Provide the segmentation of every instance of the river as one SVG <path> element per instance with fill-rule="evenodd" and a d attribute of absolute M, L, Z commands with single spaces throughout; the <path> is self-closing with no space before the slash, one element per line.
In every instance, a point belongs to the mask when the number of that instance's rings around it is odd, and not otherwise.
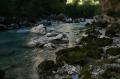
<path fill-rule="evenodd" d="M 44 60 L 47 59 L 55 60 L 55 53 L 54 53 L 57 49 L 56 50 L 52 50 L 36 48 L 29 48 L 25 47 L 25 45 L 29 40 L 31 38 L 36 35 L 34 34 L 29 32 L 29 29 L 31 28 L 23 28 L 25 29 L 13 30 L 2 32 L 0 32 L 0 69 L 5 70 L 6 72 L 6 78 L 9 79 L 38 79 L 38 77 L 36 69 L 39 63 Z M 76 44 L 75 42 L 77 38 L 80 38 L 80 30 L 84 28 L 84 24 L 76 23 L 61 23 L 59 24 L 55 24 L 51 26 L 48 26 L 47 29 L 49 30 L 51 29 L 62 32 L 68 36 L 69 40 L 69 47 L 71 47 L 75 45 Z"/>

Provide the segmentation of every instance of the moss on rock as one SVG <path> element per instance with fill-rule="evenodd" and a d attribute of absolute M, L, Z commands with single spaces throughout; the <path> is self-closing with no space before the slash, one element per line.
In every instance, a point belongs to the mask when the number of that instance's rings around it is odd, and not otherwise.
<path fill-rule="evenodd" d="M 85 49 L 77 47 L 73 47 L 75 48 L 69 48 L 61 50 L 57 52 L 56 53 L 57 57 L 56 58 L 57 65 L 61 66 L 62 64 L 63 66 L 64 62 L 68 63 L 69 64 L 77 64 L 75 63 L 80 64 L 77 62 L 81 62 L 86 55 L 85 50 Z"/>
<path fill-rule="evenodd" d="M 99 48 L 90 46 L 84 46 L 82 47 L 78 47 L 70 48 L 61 50 L 57 52 L 56 53 L 57 57 L 56 58 L 56 62 L 58 66 L 60 66 L 64 65 L 64 61 L 65 62 L 69 64 L 75 64 L 79 65 L 84 66 L 89 63 L 90 63 L 90 60 L 88 59 L 100 59 L 103 53 L 103 50 Z"/>
<path fill-rule="evenodd" d="M 46 60 L 44 61 L 38 65 L 38 73 L 40 74 L 44 74 L 44 73 L 49 75 L 52 74 L 52 71 L 56 70 L 56 66 L 54 62 L 55 61 L 50 60 Z"/>
<path fill-rule="evenodd" d="M 120 68 L 116 68 L 118 67 L 114 68 L 108 68 L 102 75 L 103 79 L 120 79 Z"/>
<path fill-rule="evenodd" d="M 120 55 L 120 48 L 110 48 L 106 50 L 106 53 L 113 56 Z"/>
<path fill-rule="evenodd" d="M 112 44 L 113 40 L 109 38 L 98 38 L 91 36 L 87 36 L 89 37 L 83 37 L 81 41 L 82 44 L 86 43 L 92 46 L 101 47 L 107 46 Z"/>
<path fill-rule="evenodd" d="M 86 33 L 87 34 L 90 36 L 99 37 L 101 34 L 99 31 L 94 29 L 95 28 L 91 28 L 87 30 Z"/>

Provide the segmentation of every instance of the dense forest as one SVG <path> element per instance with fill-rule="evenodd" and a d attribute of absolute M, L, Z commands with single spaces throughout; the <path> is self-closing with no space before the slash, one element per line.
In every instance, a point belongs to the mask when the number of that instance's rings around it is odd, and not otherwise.
<path fill-rule="evenodd" d="M 99 13 L 98 9 L 98 5 L 94 4 L 94 1 L 98 1 L 96 0 L 74 0 L 70 2 L 72 3 L 67 3 L 71 1 L 69 0 L 0 0 L 0 15 L 9 16 L 15 15 L 20 16 L 22 15 L 27 16 L 40 16 L 47 15 L 56 14 L 63 13 L 69 16 L 72 16 L 77 17 L 75 16 L 79 17 L 78 16 L 88 17 L 92 16 L 97 13 Z M 81 1 L 82 5 L 79 4 Z M 97 12 L 96 10 L 97 8 Z"/>

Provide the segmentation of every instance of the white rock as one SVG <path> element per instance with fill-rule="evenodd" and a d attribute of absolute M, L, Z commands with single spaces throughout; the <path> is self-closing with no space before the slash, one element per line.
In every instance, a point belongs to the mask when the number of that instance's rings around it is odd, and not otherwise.
<path fill-rule="evenodd" d="M 57 36 L 57 33 L 47 33 L 46 36 L 49 37 Z"/>
<path fill-rule="evenodd" d="M 56 46 L 52 43 L 48 43 L 44 45 L 45 48 L 49 48 L 52 49 Z"/>
<path fill-rule="evenodd" d="M 47 39 L 49 38 L 45 37 L 41 37 L 36 39 L 31 39 L 29 43 L 28 41 L 28 46 L 31 47 L 35 47 L 37 45 L 43 45 L 49 42 L 48 41 Z"/>
<path fill-rule="evenodd" d="M 41 24 L 37 26 L 32 28 L 30 31 L 34 33 L 46 34 L 44 33 L 46 33 L 46 27 L 42 24 Z"/>
<path fill-rule="evenodd" d="M 104 29 L 98 31 L 103 35 L 100 35 L 100 39 L 101 38 L 107 37 L 105 36 L 106 30 Z"/>
<path fill-rule="evenodd" d="M 54 38 L 57 39 L 62 39 L 63 38 L 63 34 L 59 34 Z"/>
<path fill-rule="evenodd" d="M 77 40 L 76 38 L 76 43 L 79 44 L 81 40 L 79 37 Z"/>
<path fill-rule="evenodd" d="M 57 36 L 48 38 L 49 41 L 60 40 L 63 38 L 63 34 L 58 34 Z"/>
<path fill-rule="evenodd" d="M 84 33 L 82 35 L 83 37 L 87 37 L 89 35 Z"/>

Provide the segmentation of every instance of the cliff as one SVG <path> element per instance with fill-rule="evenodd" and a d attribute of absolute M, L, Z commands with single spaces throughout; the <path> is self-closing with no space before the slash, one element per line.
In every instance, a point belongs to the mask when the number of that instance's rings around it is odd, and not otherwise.
<path fill-rule="evenodd" d="M 109 10 L 111 10 L 115 12 L 120 12 L 120 0 L 100 0 L 100 4 L 103 12 L 105 12 Z"/>

